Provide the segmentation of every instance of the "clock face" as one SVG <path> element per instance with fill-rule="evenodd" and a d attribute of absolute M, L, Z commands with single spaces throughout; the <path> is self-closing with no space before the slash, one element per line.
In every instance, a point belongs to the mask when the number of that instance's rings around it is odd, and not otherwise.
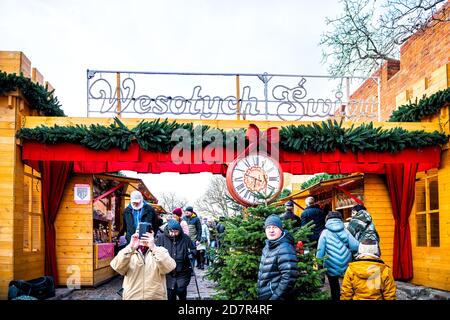
<path fill-rule="evenodd" d="M 231 163 L 227 171 L 227 186 L 230 193 L 235 200 L 241 204 L 253 206 L 264 202 L 264 200 L 256 198 L 255 193 L 261 193 L 267 195 L 271 194 L 271 197 L 266 201 L 270 202 L 276 198 L 281 192 L 283 185 L 283 174 L 280 166 L 277 161 L 265 155 L 255 154 L 240 158 Z"/>

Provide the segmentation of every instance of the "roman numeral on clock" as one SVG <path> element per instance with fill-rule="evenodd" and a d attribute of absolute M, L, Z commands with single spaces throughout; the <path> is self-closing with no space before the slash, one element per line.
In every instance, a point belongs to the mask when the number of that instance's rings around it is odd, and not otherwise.
<path fill-rule="evenodd" d="M 233 179 L 233 181 L 238 182 L 239 182 L 243 181 L 243 177 L 237 177 Z"/>
<path fill-rule="evenodd" d="M 238 191 L 241 191 L 244 187 L 244 183 L 242 183 L 236 187 L 237 192 Z"/>
<path fill-rule="evenodd" d="M 269 177 L 269 181 L 274 181 L 278 182 L 279 181 L 279 177 L 277 176 L 273 177 Z"/>

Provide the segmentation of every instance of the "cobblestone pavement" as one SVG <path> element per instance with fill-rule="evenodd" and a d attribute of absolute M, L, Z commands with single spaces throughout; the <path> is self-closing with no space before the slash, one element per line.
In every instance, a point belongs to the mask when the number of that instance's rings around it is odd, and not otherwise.
<path fill-rule="evenodd" d="M 81 290 L 57 289 L 55 300 L 121 300 L 121 296 L 116 293 L 122 287 L 123 277 L 118 275 L 102 285 L 95 288 L 82 288 Z M 397 281 L 397 300 L 450 300 L 450 292 L 437 290 L 408 283 Z M 206 270 L 200 270 L 195 267 L 195 274 L 197 279 L 198 291 L 194 275 L 191 279 L 188 289 L 187 300 L 212 299 L 215 293 L 215 284 L 205 278 Z M 328 281 L 325 276 L 325 282 L 322 290 L 329 291 Z"/>
<path fill-rule="evenodd" d="M 61 300 L 121 300 L 121 296 L 116 292 L 122 287 L 123 277 L 118 275 L 107 282 L 95 288 L 83 288 L 79 290 L 68 291 L 68 289 L 57 289 L 57 295 L 54 299 Z M 200 270 L 195 267 L 195 274 L 197 279 L 198 291 L 194 275 L 192 276 L 191 281 L 188 287 L 187 300 L 199 300 L 199 293 L 201 299 L 211 299 L 215 293 L 214 287 L 214 283 L 206 279 L 205 278 L 206 270 Z"/>

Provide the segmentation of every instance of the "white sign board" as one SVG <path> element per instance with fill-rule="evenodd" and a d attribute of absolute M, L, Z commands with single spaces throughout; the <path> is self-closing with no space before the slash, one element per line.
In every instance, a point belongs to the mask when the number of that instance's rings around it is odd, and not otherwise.
<path fill-rule="evenodd" d="M 91 199 L 90 198 L 90 185 L 88 184 L 75 184 L 74 189 L 74 200 L 76 204 L 89 204 Z"/>

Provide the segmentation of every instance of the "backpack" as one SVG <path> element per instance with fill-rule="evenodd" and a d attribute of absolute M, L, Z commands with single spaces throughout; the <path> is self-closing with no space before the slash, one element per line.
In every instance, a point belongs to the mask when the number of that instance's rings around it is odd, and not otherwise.
<path fill-rule="evenodd" d="M 224 233 L 225 229 L 225 226 L 221 223 L 219 223 L 216 228 L 217 228 L 218 233 Z"/>
<path fill-rule="evenodd" d="M 23 280 L 14 280 L 9 283 L 8 296 L 8 300 L 12 300 L 14 299 L 23 300 L 20 297 L 28 296 L 33 297 L 39 300 L 44 300 L 55 296 L 55 289 L 54 284 L 53 277 L 49 276 L 45 276 L 27 281 Z"/>

